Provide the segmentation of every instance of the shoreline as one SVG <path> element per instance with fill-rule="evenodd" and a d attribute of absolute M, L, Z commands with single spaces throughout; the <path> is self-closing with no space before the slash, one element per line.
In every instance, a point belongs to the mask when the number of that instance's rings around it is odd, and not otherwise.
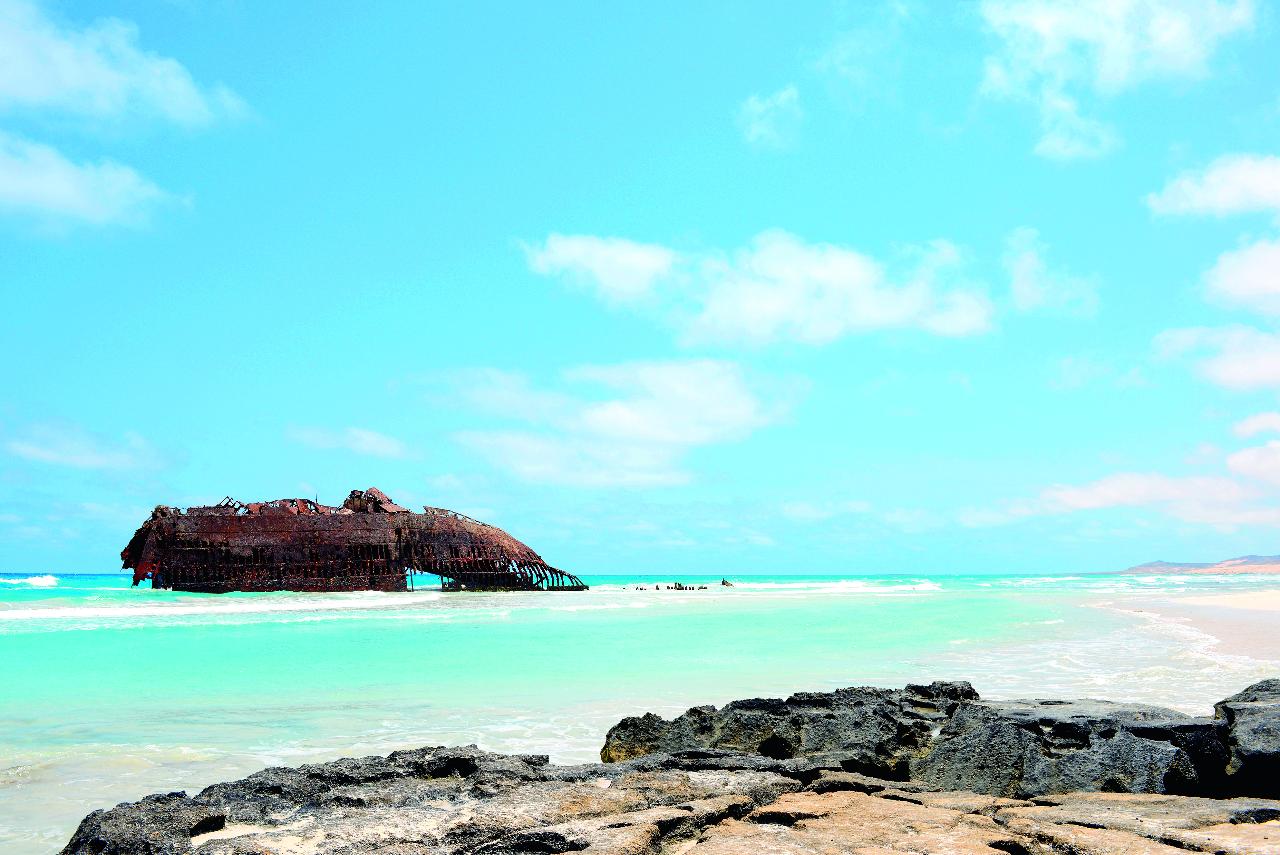
<path fill-rule="evenodd" d="M 1191 628 L 1213 639 L 1216 653 L 1280 662 L 1280 589 L 1242 593 L 1200 594 L 1185 596 L 1165 596 L 1151 600 L 1128 599 L 1112 602 L 1102 607 L 1145 615 Z"/>
<path fill-rule="evenodd" d="M 0 631 L 9 647 L 17 688 L 0 708 L 0 718 L 32 771 L 0 786 L 0 855 L 52 852 L 88 811 L 150 792 L 211 784 L 279 764 L 296 765 L 433 745 L 478 744 L 490 752 L 548 754 L 555 763 L 588 763 L 598 756 L 600 734 L 625 714 L 646 709 L 671 717 L 696 704 L 862 685 L 888 685 L 952 675 L 969 680 L 987 697 L 1111 697 L 1205 716 L 1231 690 L 1280 673 L 1280 665 L 1240 656 L 1184 621 L 1156 614 L 1160 601 L 1280 588 L 1280 582 L 1263 577 L 1142 579 L 1097 575 L 851 577 L 837 574 L 741 576 L 734 588 L 657 594 L 624 590 L 640 580 L 622 574 L 574 599 L 537 595 L 254 594 L 219 596 L 129 589 L 127 576 L 59 578 L 57 588 L 0 585 Z M 202 679 L 188 683 L 188 665 L 161 657 L 145 671 L 146 683 L 165 690 L 148 701 L 137 689 L 133 650 L 154 638 L 197 653 Z M 362 645 L 375 635 L 388 650 L 469 646 L 469 657 L 409 656 L 368 658 Z M 1128 611 L 1125 615 L 1089 607 L 1103 598 Z M 356 676 L 353 684 L 334 684 L 334 669 Z M 253 663 L 243 671 L 221 667 L 230 661 Z M 681 579 L 675 574 L 651 574 L 646 581 Z M 52 711 L 33 719 L 32 707 Z"/>

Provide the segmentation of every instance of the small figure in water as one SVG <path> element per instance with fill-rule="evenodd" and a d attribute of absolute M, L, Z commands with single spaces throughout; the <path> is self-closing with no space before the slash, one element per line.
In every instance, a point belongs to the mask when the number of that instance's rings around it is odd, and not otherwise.
<path fill-rule="evenodd" d="M 721 585 L 725 587 L 733 587 L 733 584 L 726 579 L 722 577 Z"/>

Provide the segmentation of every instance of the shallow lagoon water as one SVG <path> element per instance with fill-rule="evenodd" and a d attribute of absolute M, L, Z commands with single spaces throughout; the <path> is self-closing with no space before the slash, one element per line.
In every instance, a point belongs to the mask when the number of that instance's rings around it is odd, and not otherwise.
<path fill-rule="evenodd" d="M 623 715 L 652 710 L 671 715 L 695 704 L 860 684 L 892 686 L 934 679 L 969 679 L 985 697 L 1096 695 L 1161 704 L 1206 714 L 1213 701 L 1277 670 L 1277 664 L 1217 652 L 1214 640 L 1186 626 L 1109 607 L 1172 594 L 1280 588 L 1275 577 L 968 576 L 902 577 L 742 577 L 729 589 L 716 579 L 680 578 L 708 590 L 653 590 L 670 577 L 596 577 L 589 592 L 450 594 L 428 589 L 407 593 L 196 595 L 129 587 L 128 576 L 6 575 L 0 586 L 0 853 L 56 852 L 85 812 L 156 791 L 194 789 L 264 767 L 427 745 L 474 743 L 491 750 L 548 753 L 557 761 L 594 760 L 607 728 Z"/>

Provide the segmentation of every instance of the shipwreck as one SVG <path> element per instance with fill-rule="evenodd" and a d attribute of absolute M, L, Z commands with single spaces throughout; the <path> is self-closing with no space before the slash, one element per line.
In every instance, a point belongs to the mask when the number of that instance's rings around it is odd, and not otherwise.
<path fill-rule="evenodd" d="M 121 554 L 124 569 L 133 570 L 133 585 L 150 580 L 152 587 L 204 593 L 243 591 L 413 591 L 417 574 L 434 574 L 445 591 L 580 591 L 588 588 L 578 577 L 548 565 L 536 552 L 503 530 L 447 509 L 426 507 L 419 514 L 397 504 L 376 488 L 352 491 L 340 507 L 326 506 L 305 498 L 244 503 L 228 498 L 215 505 L 180 508 L 158 506 L 133 536 Z"/>

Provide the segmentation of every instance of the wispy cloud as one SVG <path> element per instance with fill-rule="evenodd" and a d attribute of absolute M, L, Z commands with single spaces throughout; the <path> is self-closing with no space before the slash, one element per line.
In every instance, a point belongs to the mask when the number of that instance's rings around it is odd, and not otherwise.
<path fill-rule="evenodd" d="M 36 109 L 58 111 L 87 117 L 116 119 L 128 116 L 153 116 L 189 127 L 207 125 L 219 119 L 240 116 L 246 109 L 242 100 L 223 84 L 202 88 L 179 61 L 141 49 L 137 27 L 130 22 L 114 18 L 103 18 L 84 28 L 64 26 L 47 17 L 37 4 L 20 0 L 0 0 L 0 56 L 5 57 L 0 73 L 0 110 Z"/>
<path fill-rule="evenodd" d="M 784 341 L 822 345 L 847 335 L 885 329 L 914 329 L 941 336 L 965 336 L 983 333 L 991 328 L 993 311 L 985 287 L 967 277 L 964 252 L 944 239 L 906 248 L 887 263 L 847 246 L 809 242 L 785 231 L 774 230 L 758 234 L 749 245 L 730 252 L 677 253 L 671 249 L 663 258 L 670 261 L 661 274 L 646 266 L 645 290 L 657 294 L 665 283 L 671 286 L 658 302 L 665 317 L 689 344 L 705 342 L 763 344 Z M 617 290 L 591 269 L 583 267 L 580 272 L 596 279 L 600 292 L 607 294 Z M 530 259 L 534 272 L 547 273 L 549 269 Z"/>
<path fill-rule="evenodd" d="M 620 238 L 583 235 L 565 235 L 553 233 L 542 243 L 524 246 L 529 266 L 534 272 L 544 275 L 562 275 L 593 290 L 608 301 L 633 302 L 649 295 L 656 281 L 670 272 L 676 260 L 676 252 L 662 246 L 640 243 Z"/>
<path fill-rule="evenodd" d="M 736 364 L 712 360 L 689 360 L 581 367 L 567 372 L 564 379 L 572 392 L 560 393 L 532 389 L 523 377 L 495 372 L 468 376 L 464 384 L 466 401 L 499 416 L 526 423 L 519 428 L 461 432 L 459 439 L 498 466 L 527 481 L 586 487 L 646 487 L 687 483 L 691 477 L 683 465 L 685 456 L 697 447 L 738 440 L 779 417 L 780 405 L 764 402 Z"/>
<path fill-rule="evenodd" d="M 1236 436 L 1245 438 L 1255 436 L 1260 433 L 1280 433 L 1280 412 L 1263 412 L 1246 418 L 1236 423 L 1232 428 Z"/>
<path fill-rule="evenodd" d="M 108 17 L 84 27 L 67 26 L 46 15 L 40 6 L 26 0 L 0 0 L 0 114 L 57 117 L 60 128 L 150 119 L 190 128 L 201 127 L 246 113 L 245 103 L 223 84 L 201 87 L 178 60 L 146 51 L 139 44 L 139 30 L 129 22 Z M 168 194 L 134 169 L 106 157 L 76 160 L 49 144 L 0 131 L 0 213 L 34 216 L 41 221 L 90 224 L 140 224 Z"/>
<path fill-rule="evenodd" d="M 1013 231 L 1007 238 L 1003 264 L 1010 278 L 1012 296 L 1015 307 L 1021 311 L 1059 311 L 1082 315 L 1092 315 L 1097 309 L 1097 283 L 1095 278 L 1078 276 L 1050 267 L 1046 259 L 1047 248 L 1036 229 L 1022 227 Z"/>
<path fill-rule="evenodd" d="M 766 343 L 786 340 L 821 345 L 853 333 L 896 328 L 915 329 L 942 336 L 964 336 L 986 332 L 991 326 L 992 308 L 984 289 L 965 279 L 962 252 L 953 244 L 941 240 L 909 249 L 892 273 L 883 263 L 856 250 L 832 244 L 810 243 L 782 230 L 759 234 L 750 245 L 727 256 L 704 257 L 697 275 L 707 288 L 700 308 L 686 326 L 685 337 L 691 341 Z"/>
<path fill-rule="evenodd" d="M 52 147 L 22 139 L 0 131 L 0 211 L 29 214 L 101 225 L 115 223 L 135 224 L 143 222 L 152 208 L 167 198 L 167 194 L 129 167 L 107 160 L 79 163 L 72 162 Z"/>
<path fill-rule="evenodd" d="M 1280 214 L 1280 157 L 1249 154 L 1230 154 L 1218 158 L 1203 169 L 1184 172 L 1167 183 L 1160 191 L 1149 194 L 1145 200 L 1153 212 L 1165 215 L 1206 215 L 1223 216 L 1248 213 L 1267 212 Z"/>
<path fill-rule="evenodd" d="M 799 91 L 795 85 L 789 85 L 765 97 L 754 93 L 744 101 L 738 110 L 738 122 L 746 142 L 755 146 L 777 148 L 783 147 L 791 142 L 803 117 Z"/>
<path fill-rule="evenodd" d="M 1154 212 L 1166 215 L 1207 215 L 1222 216 L 1269 212 L 1280 217 L 1280 157 L 1235 154 L 1218 158 L 1203 169 L 1182 173 L 1145 200 Z M 1237 389 L 1280 387 L 1280 334 L 1243 325 L 1165 330 L 1155 340 L 1156 349 L 1165 356 L 1195 353 L 1200 357 L 1199 373 L 1217 385 Z M 1254 239 L 1220 255 L 1202 277 L 1207 298 L 1223 305 L 1250 310 L 1270 317 L 1280 316 L 1280 239 Z"/>
<path fill-rule="evenodd" d="M 1111 475 L 1080 485 L 1056 485 L 1046 490 L 1042 497 L 1048 509 L 1062 511 L 1096 510 L 1106 508 L 1158 505 L 1193 506 L 1204 504 L 1234 504 L 1251 497 L 1250 493 L 1233 480 L 1227 478 L 1198 476 L 1176 477 L 1155 473 L 1125 472 Z"/>
<path fill-rule="evenodd" d="M 1196 465 L 1217 464 L 1225 469 L 1225 474 L 1195 475 L 1170 475 L 1159 472 L 1121 471 L 1079 484 L 1055 484 L 1044 489 L 1035 497 L 989 508 L 971 509 L 958 515 L 957 522 L 974 527 L 1008 524 L 1032 518 L 1114 511 L 1120 509 L 1153 512 L 1186 523 L 1209 526 L 1222 530 L 1280 523 L 1280 498 L 1274 488 L 1280 484 L 1280 441 L 1271 441 L 1262 446 L 1240 450 L 1225 456 L 1211 445 L 1199 450 L 1213 458 L 1197 460 Z"/>
<path fill-rule="evenodd" d="M 138 434 L 131 432 L 116 440 L 93 434 L 81 428 L 58 426 L 33 426 L 21 434 L 5 441 L 4 446 L 9 454 L 31 462 L 78 469 L 123 470 L 150 468 L 159 465 L 160 457 L 151 444 Z"/>
<path fill-rule="evenodd" d="M 1002 526 L 1038 518 L 1114 511 L 1120 509 L 1152 512 L 1183 522 L 1226 530 L 1255 525 L 1272 525 L 1280 521 L 1280 505 L 1274 504 L 1275 496 L 1227 476 L 1172 476 L 1155 472 L 1120 472 L 1079 484 L 1059 484 L 1046 488 L 1036 497 L 984 508 L 967 508 L 955 515 L 956 523 L 971 528 Z M 1280 476 L 1280 442 L 1273 458 L 1258 460 L 1255 455 L 1237 454 L 1228 459 L 1235 474 L 1266 480 Z"/>
<path fill-rule="evenodd" d="M 1280 484 L 1280 441 L 1272 440 L 1263 445 L 1240 450 L 1227 457 L 1227 466 L 1233 472 L 1244 477 L 1273 484 Z"/>
<path fill-rule="evenodd" d="M 1224 39 L 1253 28 L 1254 12 L 1251 0 L 1182 0 L 1172 3 L 1161 0 L 1086 0 L 1064 4 L 1055 0 L 984 0 L 980 7 L 982 18 L 999 45 L 986 59 L 982 93 L 990 97 L 1019 99 L 1038 106 L 1042 134 L 1035 151 L 1046 158 L 1066 160 L 1102 156 L 1117 146 L 1119 137 L 1112 128 L 1082 112 L 1079 100 L 1082 94 L 1113 96 L 1150 80 L 1199 77 L 1206 74 L 1212 57 Z"/>
<path fill-rule="evenodd" d="M 1238 325 L 1212 328 L 1204 327 L 1168 330 L 1159 334 L 1154 341 L 1157 354 L 1167 357 L 1195 354 L 1199 357 L 1198 370 L 1201 375 L 1216 385 L 1239 390 L 1280 387 L 1280 334 L 1262 331 L 1248 326 Z"/>
<path fill-rule="evenodd" d="M 389 458 L 403 458 L 408 456 L 408 448 L 403 442 L 391 436 L 364 428 L 352 427 L 335 430 L 313 427 L 291 427 L 285 432 L 290 439 L 312 448 L 328 450 L 339 449 L 366 456 Z"/>
<path fill-rule="evenodd" d="M 1226 305 L 1249 309 L 1268 315 L 1280 315 L 1280 240 L 1268 240 L 1262 239 L 1222 254 L 1204 276 L 1204 281 L 1209 297 Z"/>

